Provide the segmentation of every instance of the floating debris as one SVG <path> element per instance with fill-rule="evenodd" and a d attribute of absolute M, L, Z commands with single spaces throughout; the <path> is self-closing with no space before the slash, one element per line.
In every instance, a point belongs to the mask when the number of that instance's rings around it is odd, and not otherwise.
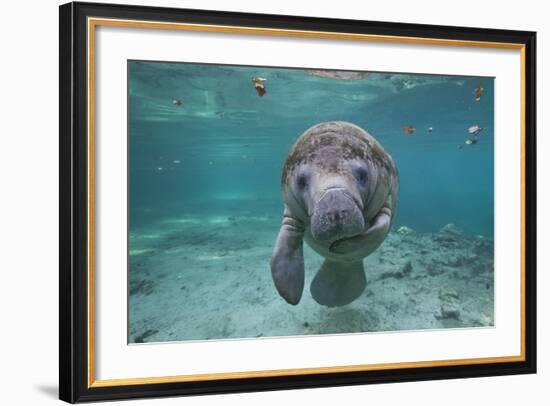
<path fill-rule="evenodd" d="M 470 145 L 472 145 L 477 144 L 478 140 L 476 139 L 466 139 L 465 144 Z"/>
<path fill-rule="evenodd" d="M 417 85 L 411 80 L 403 80 L 401 84 L 403 88 L 407 89 L 411 89 L 415 87 Z"/>
<path fill-rule="evenodd" d="M 428 133 L 432 133 L 433 131 L 433 127 L 428 127 L 428 131 L 427 129 Z"/>
<path fill-rule="evenodd" d="M 176 106 L 179 107 L 183 105 L 182 101 L 179 99 L 175 99 L 171 102 Z"/>
<path fill-rule="evenodd" d="M 478 124 L 471 126 L 468 128 L 468 132 L 469 134 L 478 135 L 482 130 L 482 129 Z"/>
<path fill-rule="evenodd" d="M 173 163 L 175 164 L 179 164 L 182 162 L 179 160 L 174 160 Z"/>
<path fill-rule="evenodd" d="M 482 86 L 482 85 L 481 81 L 476 87 L 474 93 L 475 91 L 475 100 L 478 101 L 480 100 L 484 89 Z"/>
<path fill-rule="evenodd" d="M 403 235 L 409 235 L 414 233 L 414 231 L 412 228 L 405 226 L 401 226 L 397 231 L 398 234 Z"/>
<path fill-rule="evenodd" d="M 262 97 L 266 92 L 265 83 L 267 79 L 259 77 L 254 77 L 253 76 L 252 81 L 257 92 L 260 97 Z"/>
<path fill-rule="evenodd" d="M 159 171 L 163 171 L 165 169 L 162 167 L 157 167 L 158 172 Z"/>
<path fill-rule="evenodd" d="M 341 80 L 359 80 L 367 77 L 370 73 L 366 72 L 342 71 L 334 70 L 308 70 L 307 72 L 312 75 L 322 77 Z"/>
<path fill-rule="evenodd" d="M 412 135 L 415 131 L 415 128 L 411 125 L 407 125 L 403 127 L 403 132 L 408 135 Z"/>

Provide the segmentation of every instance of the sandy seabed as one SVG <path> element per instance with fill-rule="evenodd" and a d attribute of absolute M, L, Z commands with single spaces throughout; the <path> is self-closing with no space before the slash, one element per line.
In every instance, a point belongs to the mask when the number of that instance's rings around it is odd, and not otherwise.
<path fill-rule="evenodd" d="M 418 233 L 402 225 L 395 226 L 379 249 L 365 260 L 368 287 L 357 300 L 343 307 L 329 308 L 315 303 L 309 292 L 309 284 L 324 260 L 304 244 L 306 282 L 302 299 L 297 306 L 288 305 L 278 294 L 272 282 L 269 264 L 274 242 L 278 232 L 280 216 L 271 212 L 248 210 L 212 213 L 205 210 L 186 211 L 179 216 L 172 216 L 132 230 L 130 234 L 129 267 L 129 306 L 128 341 L 133 343 L 345 333 L 492 326 L 494 322 L 494 304 L 493 241 L 479 236 L 467 235 L 451 223 L 435 233 Z"/>

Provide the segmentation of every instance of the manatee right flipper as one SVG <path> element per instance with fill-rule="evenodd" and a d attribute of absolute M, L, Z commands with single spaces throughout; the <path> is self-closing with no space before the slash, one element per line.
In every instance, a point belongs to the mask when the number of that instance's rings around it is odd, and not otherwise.
<path fill-rule="evenodd" d="M 303 238 L 304 228 L 302 223 L 291 215 L 289 210 L 285 207 L 283 222 L 278 235 L 271 261 L 271 271 L 273 280 L 276 288 L 280 295 L 290 304 L 296 305 L 300 300 L 303 290 L 305 277 L 303 251 Z"/>
<path fill-rule="evenodd" d="M 311 283 L 310 290 L 313 297 L 318 303 L 329 307 L 342 306 L 350 303 L 360 296 L 366 286 L 366 277 L 362 260 L 351 262 L 341 262 L 333 261 L 326 259 Z"/>

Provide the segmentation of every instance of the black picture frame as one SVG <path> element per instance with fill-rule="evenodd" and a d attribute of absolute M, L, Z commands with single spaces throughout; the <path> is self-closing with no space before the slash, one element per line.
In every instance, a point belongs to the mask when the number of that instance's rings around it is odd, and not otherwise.
<path fill-rule="evenodd" d="M 60 203 L 59 207 L 60 223 L 59 315 L 60 319 L 59 364 L 59 398 L 68 402 L 75 402 L 185 395 L 228 393 L 365 384 L 536 373 L 536 83 L 536 36 L 535 32 L 318 18 L 120 5 L 75 2 L 60 6 L 60 32 L 59 37 L 60 61 L 60 101 L 59 112 L 60 134 Z M 523 265 L 525 270 L 524 287 L 524 359 L 512 362 L 478 363 L 467 365 L 434 366 L 377 370 L 263 377 L 232 378 L 198 381 L 153 383 L 95 387 L 89 382 L 88 323 L 88 224 L 87 212 L 90 202 L 87 184 L 87 128 L 88 124 L 87 89 L 87 21 L 88 17 L 265 28 L 273 29 L 332 32 L 460 41 L 482 41 L 488 43 L 509 43 L 521 46 L 524 53 L 524 140 L 525 155 L 524 168 L 524 226 L 525 232 Z"/>

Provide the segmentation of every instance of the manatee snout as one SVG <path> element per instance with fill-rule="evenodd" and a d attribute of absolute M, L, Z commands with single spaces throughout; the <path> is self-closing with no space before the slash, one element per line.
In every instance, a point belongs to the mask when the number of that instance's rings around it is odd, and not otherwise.
<path fill-rule="evenodd" d="M 345 189 L 337 188 L 326 190 L 315 206 L 313 212 L 311 219 L 311 233 L 314 238 L 319 241 L 335 241 L 340 239 L 354 236 L 360 234 L 364 229 L 365 225 L 362 213 L 354 199 Z"/>

